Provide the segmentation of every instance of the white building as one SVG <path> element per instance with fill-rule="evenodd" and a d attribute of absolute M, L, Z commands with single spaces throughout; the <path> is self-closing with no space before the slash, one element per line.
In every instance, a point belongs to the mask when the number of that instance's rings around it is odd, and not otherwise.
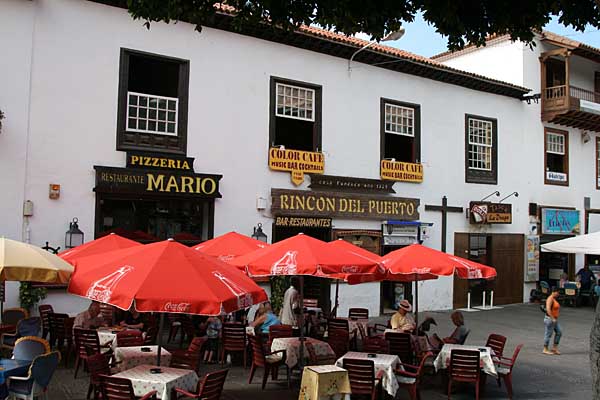
<path fill-rule="evenodd" d="M 230 15 L 224 12 L 198 34 L 189 23 L 155 24 L 148 31 L 125 10 L 98 2 L 57 0 L 7 0 L 0 3 L 0 47 L 4 53 L 0 67 L 0 108 L 6 115 L 0 135 L 0 181 L 5 193 L 0 199 L 0 235 L 37 244 L 64 248 L 65 232 L 74 216 L 89 240 L 112 230 L 145 242 L 172 236 L 190 244 L 233 230 L 250 235 L 259 222 L 271 242 L 302 231 L 323 239 L 344 238 L 381 253 L 421 239 L 427 247 L 442 248 L 441 212 L 426 209 L 448 197 L 448 205 L 464 208 L 498 190 L 504 197 L 516 191 L 520 194 L 505 200 L 513 209 L 486 203 L 489 221 L 506 223 L 473 224 L 461 212 L 447 214 L 447 251 L 494 265 L 499 273 L 494 289 L 497 304 L 526 301 L 533 283 L 525 283 L 525 236 L 531 232 L 530 203 L 583 209 L 584 197 L 596 198 L 594 132 L 589 144 L 573 133 L 569 145 L 569 187 L 545 185 L 542 170 L 544 151 L 536 105 L 523 102 L 525 81 L 507 83 L 446 66 L 439 62 L 377 44 L 358 54 L 349 69 L 348 58 L 366 42 L 311 28 L 285 33 L 262 26 L 232 33 Z M 373 315 L 389 308 L 410 290 L 387 282 L 352 286 L 340 285 L 340 316 L 351 306 L 367 306 Z M 465 303 L 468 283 L 449 277 L 419 284 L 420 309 L 445 309 Z M 87 303 L 54 288 L 46 299 L 57 311 L 74 313 Z M 306 291 L 326 304 L 334 293 L 328 285 L 313 283 Z M 7 307 L 18 304 L 17 284 L 8 284 Z M 485 288 L 475 282 L 470 284 L 475 300 Z M 24 201 L 33 202 L 33 215 L 23 216 Z M 317 172 L 312 178 L 301 174 L 301 170 Z M 278 171 L 290 167 L 296 157 L 295 171 Z M 331 178 L 318 179 L 322 172 Z"/>

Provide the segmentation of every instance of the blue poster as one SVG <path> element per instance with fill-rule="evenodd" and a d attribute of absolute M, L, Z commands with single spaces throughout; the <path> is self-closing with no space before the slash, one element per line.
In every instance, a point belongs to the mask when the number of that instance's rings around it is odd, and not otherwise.
<path fill-rule="evenodd" d="M 578 210 L 568 210 L 560 209 L 542 208 L 542 234 L 557 234 L 561 235 L 578 234 L 580 233 L 580 218 Z"/>

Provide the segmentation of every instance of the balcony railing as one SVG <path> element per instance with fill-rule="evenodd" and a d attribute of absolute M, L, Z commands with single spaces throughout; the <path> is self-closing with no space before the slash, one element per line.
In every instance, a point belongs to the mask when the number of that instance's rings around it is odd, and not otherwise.
<path fill-rule="evenodd" d="M 596 103 L 600 103 L 600 93 L 570 85 L 569 88 L 569 93 L 570 97 L 576 98 L 582 100 L 588 101 Z M 562 85 L 558 86 L 554 86 L 546 88 L 544 92 L 544 99 L 551 102 L 557 100 L 565 100 L 567 89 L 567 85 Z"/>

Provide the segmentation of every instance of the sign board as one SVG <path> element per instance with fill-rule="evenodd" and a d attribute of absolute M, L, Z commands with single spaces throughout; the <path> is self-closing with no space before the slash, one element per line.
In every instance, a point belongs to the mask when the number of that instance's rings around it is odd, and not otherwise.
<path fill-rule="evenodd" d="M 527 282 L 535 282 L 539 280 L 539 272 L 540 250 L 540 240 L 539 236 L 535 235 L 531 235 L 526 237 L 526 265 L 524 281 Z"/>
<path fill-rule="evenodd" d="M 471 224 L 512 224 L 512 205 L 510 204 L 485 202 L 470 202 L 469 207 L 469 219 Z"/>
<path fill-rule="evenodd" d="M 303 217 L 293 217 L 281 216 L 275 218 L 275 225 L 279 227 L 293 227 L 316 228 L 332 228 L 332 222 L 331 218 L 325 218 Z"/>
<path fill-rule="evenodd" d="M 388 160 L 383 159 L 380 164 L 380 178 L 386 180 L 419 183 L 423 181 L 423 168 L 422 164 Z"/>
<path fill-rule="evenodd" d="M 193 166 L 194 162 L 194 158 L 174 155 L 159 155 L 148 153 L 132 152 L 128 152 L 126 164 L 127 168 L 156 169 L 163 169 L 176 170 L 190 172 L 194 172 Z"/>
<path fill-rule="evenodd" d="M 580 218 L 578 210 L 555 209 L 549 208 L 542 208 L 542 220 L 541 222 L 542 234 L 555 234 L 559 235 L 580 234 Z"/>
<path fill-rule="evenodd" d="M 347 177 L 327 175 L 311 175 L 311 184 L 308 186 L 312 189 L 317 189 L 336 190 L 350 192 L 375 193 L 395 193 L 393 188 L 394 182 L 372 179 Z"/>
<path fill-rule="evenodd" d="M 418 243 L 418 236 L 419 226 L 415 225 L 384 225 L 383 230 L 383 244 L 387 246 L 395 246 L 408 245 Z M 392 231 L 390 234 L 388 231 L 388 227 L 392 226 Z"/>
<path fill-rule="evenodd" d="M 324 174 L 324 154 L 319 152 L 313 152 L 287 149 L 283 149 L 276 147 L 269 148 L 269 159 L 268 161 L 270 170 L 283 171 L 287 171 L 291 172 L 291 180 L 296 185 L 300 185 L 304 180 L 304 174 Z"/>
<path fill-rule="evenodd" d="M 309 214 L 316 217 L 334 217 L 352 219 L 362 219 L 385 220 L 389 219 L 404 220 L 419 220 L 418 208 L 420 199 L 394 197 L 390 196 L 329 192 L 320 192 L 278 189 L 271 189 L 272 202 L 271 209 L 273 216 L 305 216 Z"/>
<path fill-rule="evenodd" d="M 546 178 L 548 181 L 561 182 L 563 183 L 568 181 L 568 175 L 564 173 L 546 171 Z"/>
<path fill-rule="evenodd" d="M 165 169 L 160 171 L 141 169 L 95 166 L 96 174 L 96 185 L 93 191 L 105 193 L 140 194 L 146 194 L 151 193 L 156 195 L 188 197 L 220 198 L 219 187 L 219 181 L 223 176 L 216 175 L 174 172 Z"/>

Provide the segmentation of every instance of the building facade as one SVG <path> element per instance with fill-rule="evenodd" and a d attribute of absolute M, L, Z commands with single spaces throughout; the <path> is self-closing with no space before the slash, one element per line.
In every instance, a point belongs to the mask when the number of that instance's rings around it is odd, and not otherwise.
<path fill-rule="evenodd" d="M 348 59 L 367 42 L 308 27 L 295 32 L 280 32 L 261 26 L 233 32 L 230 11 L 224 10 L 198 34 L 189 23 L 153 24 L 149 31 L 123 9 L 99 2 L 55 0 L 22 1 L 8 0 L 0 4 L 0 38 L 6 63 L 0 63 L 0 108 L 6 115 L 0 135 L 0 179 L 5 193 L 0 199 L 0 234 L 42 246 L 63 247 L 69 223 L 75 216 L 87 240 L 113 231 L 145 243 L 172 237 L 190 245 L 233 230 L 250 235 L 260 222 L 271 243 L 301 232 L 326 240 L 342 238 L 381 254 L 415 242 L 495 265 L 499 278 L 493 283 L 445 278 L 419 283 L 419 309 L 445 309 L 464 305 L 470 290 L 474 303 L 493 290 L 496 304 L 526 301 L 535 281 L 527 282 L 527 236 L 532 234 L 531 203 L 583 209 L 583 197 L 596 198 L 595 149 L 574 137 L 569 142 L 569 186 L 547 185 L 540 167 L 544 155 L 536 106 L 523 101 L 528 86 L 503 77 L 508 83 L 450 67 L 443 63 L 377 44 L 358 54 L 350 65 Z M 412 287 L 386 282 L 354 286 L 340 285 L 340 316 L 351 306 L 367 306 L 373 316 L 391 309 L 403 296 L 411 297 Z M 87 303 L 52 288 L 46 301 L 62 312 L 77 312 Z M 306 296 L 316 297 L 328 308 L 335 291 L 329 281 L 312 281 Z M 7 306 L 18 303 L 17 285 L 7 283 Z M 449 212 L 439 212 L 445 196 Z"/>

